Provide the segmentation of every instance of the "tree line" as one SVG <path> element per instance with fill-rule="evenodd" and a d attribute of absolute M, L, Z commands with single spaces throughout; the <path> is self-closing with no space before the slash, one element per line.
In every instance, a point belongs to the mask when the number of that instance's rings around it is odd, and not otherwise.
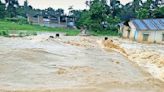
<path fill-rule="evenodd" d="M 110 0 L 110 3 L 107 2 L 107 0 L 90 0 L 86 2 L 86 5 L 88 9 L 80 10 L 74 10 L 73 7 L 68 8 L 70 12 L 69 16 L 73 17 L 78 28 L 85 28 L 89 30 L 96 31 L 116 31 L 117 29 L 116 25 L 119 23 L 121 23 L 123 21 L 127 21 L 131 19 L 138 18 L 136 19 L 155 18 L 164 18 L 164 4 L 163 0 L 148 0 L 144 1 L 140 0 L 133 0 L 133 1 L 126 4 L 127 5 L 120 4 L 122 3 L 118 0 Z M 36 9 L 29 5 L 27 0 L 26 1 L 25 0 L 23 5 L 20 5 L 17 0 L 5 0 L 5 2 L 3 2 L 0 0 L 0 19 L 7 18 L 22 17 L 26 18 L 27 16 L 27 14 L 34 15 L 43 15 L 41 16 L 46 17 L 53 16 L 51 17 L 59 16 L 63 16 L 64 14 L 64 10 L 62 9 L 58 9 L 56 10 L 50 7 L 51 8 L 43 9 Z"/>
<path fill-rule="evenodd" d="M 50 7 L 46 9 L 42 9 L 42 10 L 40 9 L 36 9 L 34 8 L 30 5 L 29 5 L 27 0 L 25 0 L 23 5 L 20 5 L 18 2 L 18 0 L 5 0 L 5 2 L 3 2 L 0 0 L 0 16 L 1 20 L 3 18 L 14 18 L 19 16 L 22 17 L 26 18 L 28 14 L 33 16 L 38 15 L 42 15 L 43 17 L 54 16 L 60 16 L 64 15 L 64 10 L 60 8 L 55 10 L 56 9 L 54 9 Z"/>
<path fill-rule="evenodd" d="M 79 11 L 79 15 L 77 17 L 75 13 L 75 17 L 77 18 L 77 22 L 78 26 L 84 26 L 88 28 L 89 30 L 96 31 L 96 32 L 99 31 L 116 31 L 117 29 L 116 25 L 124 21 L 128 21 L 132 19 L 137 19 L 156 18 L 164 18 L 164 2 L 161 0 L 148 0 L 144 1 L 140 0 L 133 0 L 133 2 L 130 2 L 125 5 L 121 4 L 122 3 L 118 0 L 110 0 L 110 4 L 107 3 L 107 0 L 90 0 L 92 1 L 87 1 L 86 4 L 89 8 L 88 10 Z M 79 16 L 80 14 L 80 18 Z M 77 14 L 77 11 L 76 12 Z"/>

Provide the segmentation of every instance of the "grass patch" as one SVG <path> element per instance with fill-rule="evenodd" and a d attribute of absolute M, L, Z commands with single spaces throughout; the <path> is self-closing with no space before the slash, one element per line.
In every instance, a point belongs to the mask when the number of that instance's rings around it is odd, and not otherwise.
<path fill-rule="evenodd" d="M 5 36 L 6 38 L 9 34 L 9 32 L 7 31 L 0 31 L 0 36 Z"/>
<path fill-rule="evenodd" d="M 18 36 L 26 36 L 33 35 L 37 35 L 37 32 L 59 32 L 66 33 L 67 36 L 75 36 L 79 34 L 80 32 L 80 30 L 65 28 L 54 28 L 42 26 L 37 25 L 23 24 L 22 22 L 22 24 L 9 21 L 0 20 L 0 35 L 7 36 L 10 34 L 8 33 L 16 33 L 20 35 Z M 89 34 L 95 36 L 118 36 L 118 33 L 115 31 L 111 31 L 105 30 L 107 31 L 97 31 L 99 32 L 92 31 L 88 31 Z M 23 32 L 22 34 L 22 31 L 25 31 L 25 33 Z"/>
<path fill-rule="evenodd" d="M 13 31 L 26 31 L 34 33 L 35 31 L 35 33 L 38 32 L 61 32 L 65 33 L 69 36 L 73 36 L 78 35 L 80 31 L 78 30 L 73 29 L 61 28 L 53 28 L 47 27 L 36 25 L 25 24 L 21 24 L 13 22 L 3 21 L 5 20 L 0 20 L 0 35 L 4 35 L 3 31 L 4 33 L 4 31 L 8 32 Z"/>

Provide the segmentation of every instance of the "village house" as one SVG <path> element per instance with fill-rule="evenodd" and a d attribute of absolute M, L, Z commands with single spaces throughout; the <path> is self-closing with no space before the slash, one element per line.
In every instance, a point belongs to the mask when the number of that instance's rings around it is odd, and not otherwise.
<path fill-rule="evenodd" d="M 144 20 L 136 19 L 132 20 L 128 22 L 126 22 L 121 25 L 120 24 L 120 29 L 119 31 L 124 39 L 125 38 L 126 38 L 137 41 L 137 42 L 141 42 L 156 43 L 160 43 L 164 42 L 164 18 L 159 18 L 161 19 L 142 19 Z"/>

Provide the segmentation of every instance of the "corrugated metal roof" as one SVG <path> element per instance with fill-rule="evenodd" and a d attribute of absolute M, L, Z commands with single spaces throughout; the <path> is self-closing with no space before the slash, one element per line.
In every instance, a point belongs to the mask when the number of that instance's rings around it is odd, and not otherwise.
<path fill-rule="evenodd" d="M 132 20 L 132 22 L 135 26 L 137 29 L 138 30 L 164 30 L 164 18 L 160 18 L 162 19 L 144 19 L 142 20 L 138 19 Z"/>
<path fill-rule="evenodd" d="M 133 23 L 135 24 L 136 28 L 138 28 L 146 30 L 147 28 L 142 21 L 138 20 L 134 20 Z"/>

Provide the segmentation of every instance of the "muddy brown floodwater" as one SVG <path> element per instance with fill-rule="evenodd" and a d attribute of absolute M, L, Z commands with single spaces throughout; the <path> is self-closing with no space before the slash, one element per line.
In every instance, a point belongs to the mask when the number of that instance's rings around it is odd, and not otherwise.
<path fill-rule="evenodd" d="M 78 37 L 80 36 L 72 37 L 65 37 L 50 39 L 49 40 L 48 35 L 39 35 L 35 37 L 17 38 L 8 38 L 0 37 L 0 92 L 163 92 L 164 88 L 164 83 L 158 80 L 153 78 L 150 74 L 142 70 L 142 69 L 122 55 L 120 53 L 112 51 L 107 51 L 101 48 L 97 42 L 101 38 L 89 37 Z"/>

